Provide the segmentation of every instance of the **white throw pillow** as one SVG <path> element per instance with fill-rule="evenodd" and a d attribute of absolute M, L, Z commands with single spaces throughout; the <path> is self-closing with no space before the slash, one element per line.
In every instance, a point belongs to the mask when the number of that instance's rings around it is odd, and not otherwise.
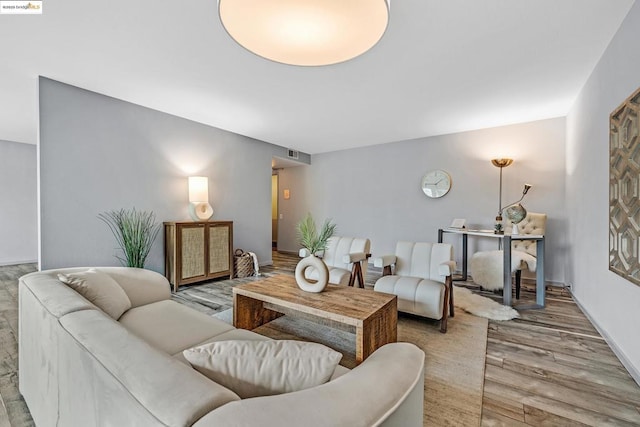
<path fill-rule="evenodd" d="M 89 271 L 64 274 L 58 274 L 58 279 L 73 289 L 114 319 L 118 320 L 124 312 L 131 308 L 131 303 L 129 298 L 122 288 L 112 277 L 105 273 L 92 269 L 87 270 Z"/>
<path fill-rule="evenodd" d="M 182 351 L 185 357 L 193 367 L 207 377 L 233 391 L 242 398 L 280 394 L 309 388 L 328 382 L 342 357 L 340 353 L 321 344 L 306 342 L 283 340 L 264 341 L 246 340 L 230 340 L 210 343 Z"/>

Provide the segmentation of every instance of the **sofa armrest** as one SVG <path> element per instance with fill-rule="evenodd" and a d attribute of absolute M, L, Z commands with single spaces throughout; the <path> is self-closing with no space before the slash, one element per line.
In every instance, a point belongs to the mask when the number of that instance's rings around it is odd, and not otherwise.
<path fill-rule="evenodd" d="M 395 255 L 385 255 L 385 256 L 374 258 L 374 266 L 378 268 L 382 268 L 390 266 L 393 264 L 395 264 L 397 259 Z"/>
<path fill-rule="evenodd" d="M 456 265 L 455 261 L 448 261 L 441 263 L 439 266 L 439 274 L 442 276 L 448 276 L 452 275 L 455 270 L 456 266 Z"/>
<path fill-rule="evenodd" d="M 315 426 L 341 426 L 358 427 L 385 426 L 423 427 L 424 386 L 424 352 L 411 343 L 393 343 L 383 346 L 352 371 L 322 385 L 301 391 L 273 396 L 268 396 L 227 403 L 211 412 L 195 423 L 193 427 L 268 425 L 317 427 Z"/>
<path fill-rule="evenodd" d="M 356 262 L 360 262 L 366 260 L 370 255 L 363 252 L 354 252 L 343 256 L 342 261 L 343 263 L 348 264 Z"/>

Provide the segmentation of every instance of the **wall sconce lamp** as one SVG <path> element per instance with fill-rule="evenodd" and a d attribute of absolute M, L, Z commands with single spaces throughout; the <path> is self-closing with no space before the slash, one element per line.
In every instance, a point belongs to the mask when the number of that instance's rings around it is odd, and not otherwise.
<path fill-rule="evenodd" d="M 198 176 L 188 177 L 189 191 L 189 211 L 191 218 L 195 221 L 207 221 L 213 216 L 213 210 L 208 200 L 208 177 Z"/>

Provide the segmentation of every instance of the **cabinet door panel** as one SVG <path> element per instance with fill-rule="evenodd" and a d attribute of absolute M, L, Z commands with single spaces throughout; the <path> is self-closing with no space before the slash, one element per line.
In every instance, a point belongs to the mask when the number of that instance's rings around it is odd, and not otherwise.
<path fill-rule="evenodd" d="M 186 279 L 199 276 L 203 276 L 206 274 L 205 265 L 205 227 L 182 227 L 181 240 L 182 266 L 181 279 Z"/>
<path fill-rule="evenodd" d="M 210 226 L 209 231 L 209 274 L 213 274 L 229 270 L 230 262 L 230 250 L 229 243 L 230 231 L 229 227 L 225 225 L 226 226 Z"/>

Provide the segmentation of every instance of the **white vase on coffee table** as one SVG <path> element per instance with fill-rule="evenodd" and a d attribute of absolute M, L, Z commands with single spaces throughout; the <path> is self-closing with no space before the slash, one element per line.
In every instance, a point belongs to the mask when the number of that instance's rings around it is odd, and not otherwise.
<path fill-rule="evenodd" d="M 327 266 L 321 259 L 314 255 L 310 255 L 303 258 L 297 265 L 295 271 L 296 284 L 304 291 L 314 293 L 319 293 L 323 291 L 328 283 L 329 277 L 329 272 Z M 308 280 L 305 276 L 305 272 L 308 268 L 312 268 L 318 272 L 318 279 L 315 283 Z"/>

